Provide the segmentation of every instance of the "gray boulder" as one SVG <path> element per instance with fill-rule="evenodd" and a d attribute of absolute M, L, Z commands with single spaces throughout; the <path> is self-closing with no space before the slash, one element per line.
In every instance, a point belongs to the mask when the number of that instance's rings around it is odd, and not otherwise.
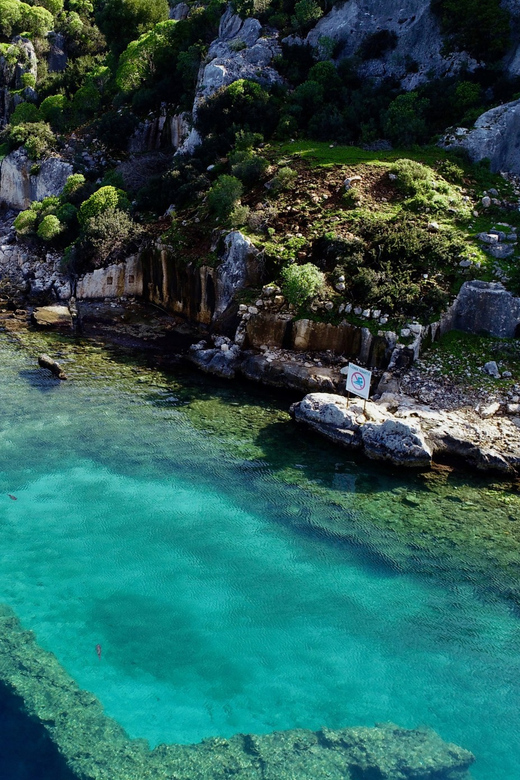
<path fill-rule="evenodd" d="M 72 165 L 58 157 L 49 157 L 38 164 L 37 173 L 31 174 L 34 164 L 28 157 L 26 151 L 22 148 L 8 154 L 0 164 L 0 201 L 13 208 L 26 209 L 33 200 L 42 200 L 46 197 L 60 194 L 68 178 L 73 172 Z"/>
<path fill-rule="evenodd" d="M 474 162 L 485 158 L 489 158 L 491 168 L 494 172 L 505 171 L 520 174 L 520 147 L 518 140 L 520 133 L 520 99 L 492 109 L 481 115 L 476 121 L 473 129 L 460 128 L 447 134 L 440 144 L 449 149 L 463 148 Z"/>
<path fill-rule="evenodd" d="M 9 50 L 9 54 L 14 51 L 17 55 L 14 59 L 10 56 L 0 53 L 0 127 L 7 123 L 10 115 L 18 103 L 22 101 L 24 97 L 30 99 L 35 97 L 36 93 L 29 88 L 20 93 L 24 86 L 23 81 L 23 75 L 29 74 L 36 78 L 37 72 L 37 59 L 33 44 L 29 39 L 16 35 Z"/>
<path fill-rule="evenodd" d="M 487 282 L 475 280 L 464 283 L 449 313 L 449 327 L 443 327 L 443 331 L 453 328 L 471 333 L 485 333 L 495 336 L 506 338 L 516 337 L 520 321 L 520 298 L 515 296 L 510 292 L 499 282 Z"/>

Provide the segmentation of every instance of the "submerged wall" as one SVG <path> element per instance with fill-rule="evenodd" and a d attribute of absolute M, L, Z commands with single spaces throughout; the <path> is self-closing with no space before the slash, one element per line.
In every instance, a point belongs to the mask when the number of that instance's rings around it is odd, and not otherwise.
<path fill-rule="evenodd" d="M 403 729 L 391 724 L 370 728 L 310 731 L 301 729 L 278 732 L 260 736 L 239 734 L 229 739 L 216 737 L 195 745 L 162 745 L 151 751 L 146 741 L 130 739 L 119 725 L 104 714 L 101 703 L 91 694 L 80 689 L 59 664 L 55 656 L 39 647 L 32 632 L 25 631 L 8 608 L 0 606 L 0 683 L 23 704 L 19 708 L 41 733 L 44 741 L 50 740 L 63 760 L 63 774 L 58 774 L 55 780 L 137 780 L 141 778 L 151 780 L 220 780 L 226 776 L 238 780 L 284 780 L 299 779 L 357 780 L 370 777 L 385 780 L 465 780 L 467 770 L 475 759 L 471 753 L 453 744 L 444 742 L 435 732 L 424 729 Z"/>

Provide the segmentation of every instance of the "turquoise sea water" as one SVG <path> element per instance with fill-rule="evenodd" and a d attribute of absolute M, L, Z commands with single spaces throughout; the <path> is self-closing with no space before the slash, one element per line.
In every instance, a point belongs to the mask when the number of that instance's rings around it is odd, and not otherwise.
<path fill-rule="evenodd" d="M 430 725 L 443 737 L 475 752 L 473 775 L 477 780 L 518 780 L 520 773 L 520 624 L 518 609 L 503 593 L 507 576 L 516 581 L 519 562 L 514 548 L 504 550 L 505 572 L 484 547 L 485 568 L 460 558 L 456 542 L 422 544 L 391 531 L 396 522 L 414 524 L 422 508 L 452 524 L 478 525 L 496 514 L 496 524 L 516 523 L 517 497 L 498 505 L 485 484 L 460 481 L 425 490 L 423 481 L 372 469 L 296 430 L 281 411 L 287 403 L 266 394 L 188 375 L 165 377 L 104 353 L 61 347 L 70 382 L 60 383 L 35 367 L 34 356 L 0 334 L 0 539 L 2 547 L 0 597 L 83 687 L 93 692 L 130 735 L 151 741 L 191 743 L 208 736 L 300 727 L 367 725 L 389 720 L 407 727 Z"/>

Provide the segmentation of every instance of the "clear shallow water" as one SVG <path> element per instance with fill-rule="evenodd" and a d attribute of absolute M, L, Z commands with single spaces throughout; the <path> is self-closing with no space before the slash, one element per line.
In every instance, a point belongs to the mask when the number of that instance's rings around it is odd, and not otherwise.
<path fill-rule="evenodd" d="M 1 338 L 0 399 L 0 539 L 2 546 L 0 595 L 82 686 L 94 692 L 130 735 L 158 742 L 194 742 L 210 735 L 300 727 L 368 725 L 389 719 L 403 726 L 428 725 L 478 756 L 473 775 L 480 780 L 518 780 L 520 747 L 520 620 L 512 603 L 487 586 L 505 576 L 491 565 L 481 573 L 469 559 L 458 567 L 448 558 L 446 545 L 403 544 L 384 524 L 417 522 L 417 508 L 402 503 L 402 480 L 349 463 L 348 458 L 297 433 L 280 412 L 275 399 L 222 385 L 220 390 L 202 378 L 168 379 L 97 354 L 68 353 L 71 382 L 59 384 L 34 368 L 32 357 Z M 518 510 L 513 496 L 502 508 L 484 486 L 454 485 L 425 492 L 421 482 L 407 480 L 407 495 L 419 495 L 434 520 L 435 511 L 448 524 L 478 523 L 495 516 L 498 528 Z M 514 579 L 516 547 L 503 551 Z M 101 661 L 94 647 L 102 645 Z"/>

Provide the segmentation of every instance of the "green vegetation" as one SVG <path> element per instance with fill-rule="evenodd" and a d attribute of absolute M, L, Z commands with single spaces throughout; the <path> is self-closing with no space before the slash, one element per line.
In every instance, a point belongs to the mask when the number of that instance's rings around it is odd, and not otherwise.
<path fill-rule="evenodd" d="M 325 279 L 324 275 L 316 266 L 311 263 L 307 263 L 301 266 L 294 264 L 289 265 L 282 269 L 281 276 L 283 280 L 283 285 L 282 289 L 289 302 L 298 308 L 321 291 L 325 283 Z"/>

